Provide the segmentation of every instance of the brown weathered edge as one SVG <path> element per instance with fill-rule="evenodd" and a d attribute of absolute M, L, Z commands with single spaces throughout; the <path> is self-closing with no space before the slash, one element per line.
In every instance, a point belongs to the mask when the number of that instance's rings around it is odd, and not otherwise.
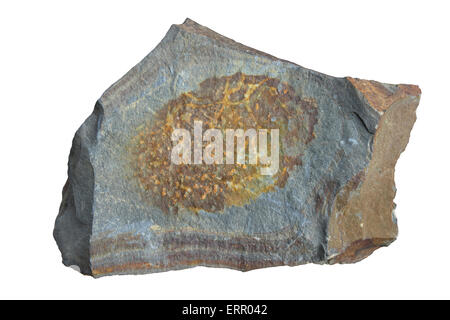
<path fill-rule="evenodd" d="M 415 112 L 419 103 L 421 92 L 420 87 L 413 85 L 387 85 L 376 82 L 351 78 L 346 79 L 359 91 L 370 106 L 379 112 L 381 116 L 373 142 L 373 152 L 369 165 L 363 173 L 363 178 L 359 177 L 350 180 L 341 190 L 336 198 L 330 219 L 328 233 L 328 263 L 351 263 L 359 261 L 370 255 L 378 248 L 386 246 L 396 240 L 398 229 L 394 212 L 395 205 L 393 201 L 396 193 L 394 178 L 395 165 L 400 155 L 404 150 L 409 140 L 411 130 L 416 119 Z"/>

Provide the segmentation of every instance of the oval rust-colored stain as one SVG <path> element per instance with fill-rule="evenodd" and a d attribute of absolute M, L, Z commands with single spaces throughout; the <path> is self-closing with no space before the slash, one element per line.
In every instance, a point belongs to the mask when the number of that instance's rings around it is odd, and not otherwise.
<path fill-rule="evenodd" d="M 247 75 L 240 72 L 231 76 L 215 77 L 201 82 L 197 90 L 183 93 L 175 99 L 168 102 L 152 119 L 140 126 L 130 144 L 129 154 L 133 177 L 137 181 L 144 200 L 160 208 L 167 213 L 176 213 L 182 208 L 197 212 L 201 210 L 212 212 L 218 212 L 229 206 L 241 206 L 260 196 L 263 192 L 270 192 L 276 187 L 284 187 L 292 169 L 300 165 L 303 150 L 314 138 L 314 127 L 317 122 L 317 107 L 315 99 L 299 97 L 290 85 L 275 78 L 259 75 Z M 221 130 L 225 140 L 225 129 L 279 129 L 280 144 L 279 167 L 277 173 L 271 176 L 260 174 L 260 164 L 216 164 L 206 165 L 184 164 L 178 165 L 171 163 L 171 152 L 173 145 L 171 136 L 174 129 L 181 128 L 189 130 L 194 138 L 193 130 L 194 121 L 202 121 L 204 130 L 213 128 Z M 226 149 L 224 144 L 224 160 Z"/>

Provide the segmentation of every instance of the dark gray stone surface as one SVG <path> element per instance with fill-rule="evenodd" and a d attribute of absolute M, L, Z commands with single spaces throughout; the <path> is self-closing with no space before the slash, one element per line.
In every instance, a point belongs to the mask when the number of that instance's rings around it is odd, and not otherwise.
<path fill-rule="evenodd" d="M 127 74 L 107 90 L 97 102 L 93 113 L 76 133 L 69 159 L 69 170 L 60 211 L 55 224 L 54 236 L 62 253 L 64 265 L 77 265 L 82 273 L 96 276 L 156 272 L 200 265 L 248 270 L 261 267 L 315 263 L 342 263 L 359 261 L 381 246 L 386 246 L 397 237 L 397 224 L 393 214 L 395 190 L 393 172 L 397 158 L 406 146 L 420 96 L 418 87 L 410 85 L 391 85 L 351 78 L 336 78 L 313 71 L 236 43 L 188 19 L 181 25 L 173 25 L 159 45 Z M 163 159 L 170 160 L 166 133 L 174 129 L 177 123 L 189 124 L 194 118 L 209 119 L 217 116 L 244 125 L 281 127 L 282 161 L 279 173 L 269 180 L 238 166 L 234 175 L 225 169 L 195 169 L 191 166 L 180 169 L 170 164 L 160 164 L 151 155 L 156 149 Z M 195 191 L 189 195 L 181 186 L 189 178 Z M 142 159 L 153 159 L 147 168 Z"/>

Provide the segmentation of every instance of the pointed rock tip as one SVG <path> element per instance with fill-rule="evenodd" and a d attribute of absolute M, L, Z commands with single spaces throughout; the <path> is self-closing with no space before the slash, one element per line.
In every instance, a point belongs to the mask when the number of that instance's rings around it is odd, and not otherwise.
<path fill-rule="evenodd" d="M 373 108 L 379 112 L 384 112 L 396 101 L 404 98 L 407 96 L 420 97 L 421 93 L 421 89 L 416 85 L 405 84 L 391 85 L 371 80 L 366 80 L 357 78 L 347 77 L 345 78 L 352 84 L 354 88 L 362 94 L 372 108 Z"/>
<path fill-rule="evenodd" d="M 172 26 L 184 29 L 191 30 L 201 28 L 205 28 L 205 27 L 193 20 L 188 17 L 184 20 L 184 22 L 180 24 L 173 24 Z"/>

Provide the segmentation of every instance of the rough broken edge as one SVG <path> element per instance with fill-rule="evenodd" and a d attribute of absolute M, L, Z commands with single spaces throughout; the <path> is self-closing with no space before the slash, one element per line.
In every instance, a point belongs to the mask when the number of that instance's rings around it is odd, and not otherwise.
<path fill-rule="evenodd" d="M 341 189 L 335 201 L 329 222 L 328 237 L 328 264 L 357 262 L 367 257 L 377 249 L 391 244 L 397 237 L 398 231 L 397 222 L 394 212 L 395 206 L 394 199 L 396 192 L 394 178 L 396 162 L 408 143 L 411 131 L 416 119 L 416 110 L 419 103 L 421 91 L 417 85 L 394 85 L 384 84 L 374 81 L 364 80 L 347 77 L 346 79 L 352 84 L 361 99 L 381 115 L 373 141 L 373 153 L 368 167 L 360 175 L 356 184 L 353 179 Z"/>

